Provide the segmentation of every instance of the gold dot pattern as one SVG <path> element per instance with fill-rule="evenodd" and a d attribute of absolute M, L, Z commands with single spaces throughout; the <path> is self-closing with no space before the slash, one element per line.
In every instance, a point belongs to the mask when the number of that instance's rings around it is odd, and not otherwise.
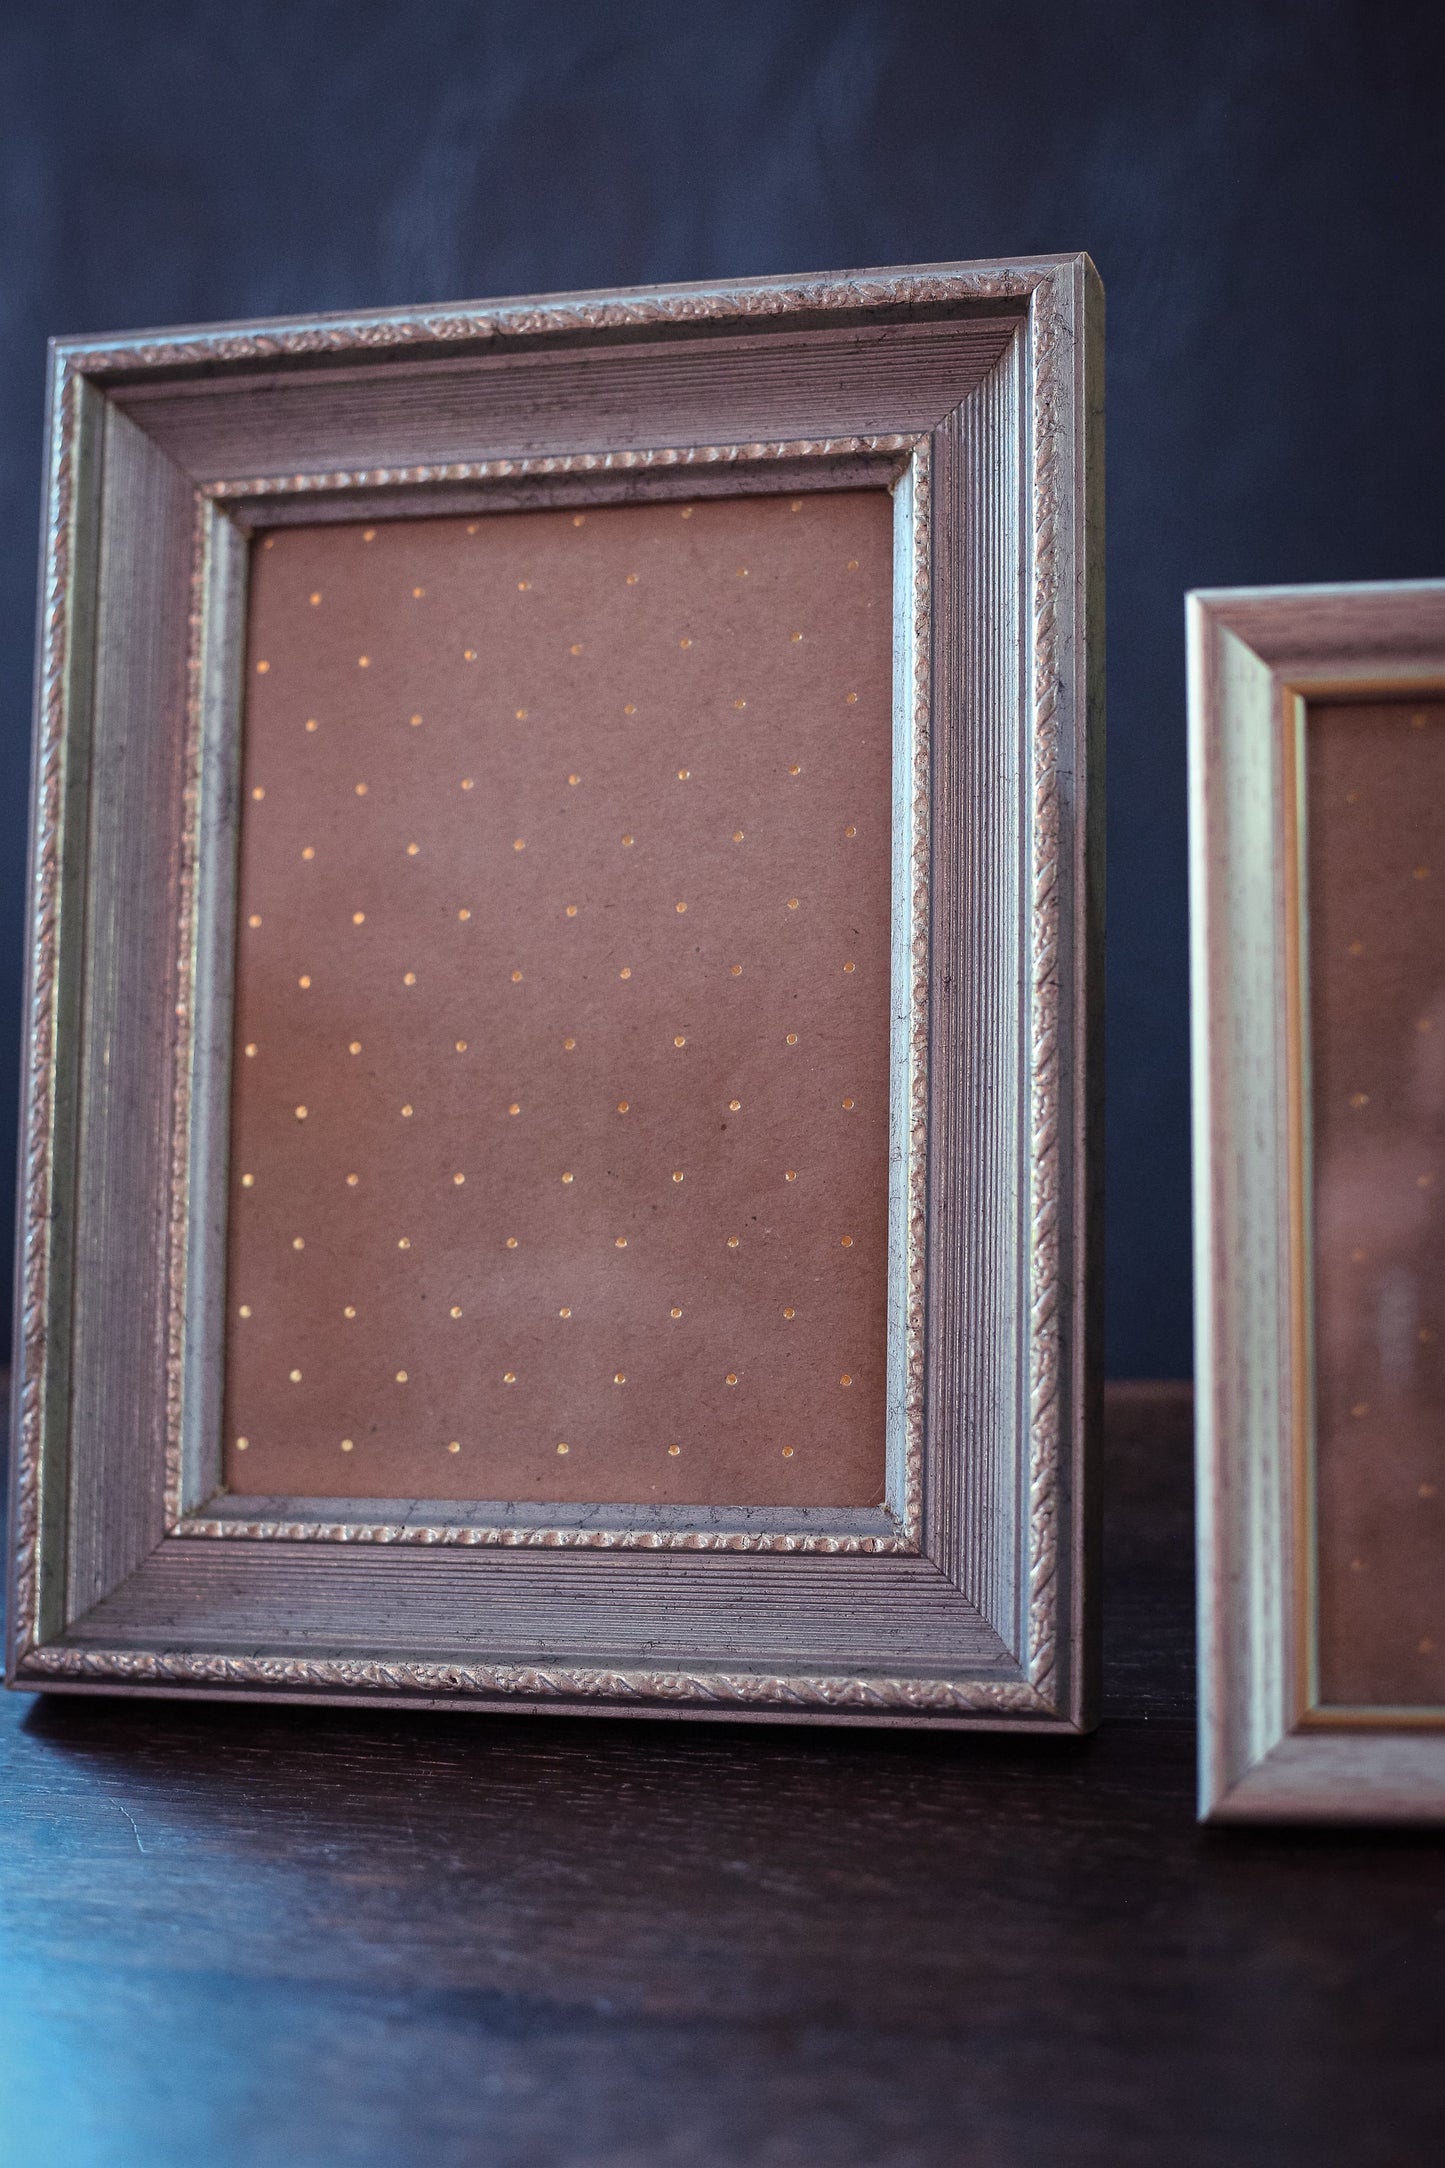
<path fill-rule="evenodd" d="M 876 1503 L 883 1488 L 888 1074 L 891 512 L 885 492 L 855 492 L 283 530 L 253 555 L 249 671 L 240 885 L 236 1031 L 258 1057 L 235 1066 L 232 1159 L 255 1183 L 231 1213 L 225 1437 L 249 1441 L 232 1488 L 275 1495 L 844 1506 Z"/>
<path fill-rule="evenodd" d="M 1445 895 L 1431 871 L 1445 867 L 1445 701 L 1311 704 L 1306 725 L 1313 1167 L 1320 1677 L 1325 1702 L 1405 1706 L 1445 1703 L 1445 1212 Z"/>

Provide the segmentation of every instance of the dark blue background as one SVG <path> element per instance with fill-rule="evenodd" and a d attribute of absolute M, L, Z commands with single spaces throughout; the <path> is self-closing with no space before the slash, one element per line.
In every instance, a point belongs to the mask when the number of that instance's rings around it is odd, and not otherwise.
<path fill-rule="evenodd" d="M 0 0 L 0 1113 L 7 1217 L 19 1014 L 25 799 L 45 336 L 179 322 L 580 287 L 1088 248 L 1109 296 L 1109 1368 L 1114 1375 L 1181 1375 L 1190 1365 L 1182 594 L 1190 585 L 1440 574 L 1445 318 L 1445 38 L 1438 6 L 1310 0 L 980 5 L 903 0 L 210 0 Z"/>

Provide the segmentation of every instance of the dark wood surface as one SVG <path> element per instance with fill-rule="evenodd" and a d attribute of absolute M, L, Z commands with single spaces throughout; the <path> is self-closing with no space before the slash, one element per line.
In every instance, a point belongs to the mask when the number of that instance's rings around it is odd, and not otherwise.
<path fill-rule="evenodd" d="M 1194 1824 L 1189 1399 L 1177 1389 L 1131 1386 L 1109 1396 L 1105 1725 L 1084 1741 L 474 1717 L 5 1696 L 0 1717 L 0 2162 L 35 2168 L 309 2168 L 313 2165 L 802 2164 L 802 2168 L 1013 2168 L 1013 2164 L 1408 2168 L 1445 2158 L 1445 1844 L 1429 1833 L 1202 1831 Z"/>

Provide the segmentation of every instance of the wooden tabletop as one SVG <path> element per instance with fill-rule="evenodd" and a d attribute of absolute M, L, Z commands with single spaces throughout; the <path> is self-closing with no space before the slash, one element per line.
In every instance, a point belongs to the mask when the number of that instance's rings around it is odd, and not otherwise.
<path fill-rule="evenodd" d="M 1085 1742 L 322 1710 L 3 1696 L 0 1713 L 0 2162 L 35 2168 L 395 2168 L 794 2165 L 804 2168 L 1196 2167 L 1409 2168 L 1445 2157 L 1445 1849 L 1437 1833 L 1201 1831 L 1193 1820 L 1190 1403 L 1180 1388 L 1132 1386 L 1109 1396 L 1105 1726 Z"/>

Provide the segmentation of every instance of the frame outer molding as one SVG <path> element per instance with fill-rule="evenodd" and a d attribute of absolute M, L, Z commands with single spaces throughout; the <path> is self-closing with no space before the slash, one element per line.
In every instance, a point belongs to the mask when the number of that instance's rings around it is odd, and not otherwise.
<path fill-rule="evenodd" d="M 1097 1069 L 1100 984 L 1102 791 L 1101 290 L 1087 257 L 1068 258 L 620 293 L 62 342 L 55 351 L 37 713 L 29 1054 L 23 1151 L 13 1543 L 12 1683 L 123 1683 L 347 1698 L 388 1688 L 416 1695 L 649 1702 L 874 1715 L 975 1714 L 1077 1730 L 1091 1722 L 1095 1664 L 1090 1564 L 1096 1539 L 1086 1470 L 1097 1395 Z M 65 1443 L 50 1399 L 65 1359 L 54 1329 L 69 1260 L 56 1255 L 68 1167 L 57 1156 L 60 916 L 66 871 L 67 728 L 87 709 L 75 673 L 88 663 L 94 568 L 76 563 L 77 501 L 95 482 L 94 418 L 109 383 L 213 364 L 448 351 L 600 331 L 804 320 L 889 310 L 957 309 L 960 303 L 1020 303 L 1027 326 L 1029 365 L 1029 892 L 1027 1267 L 1027 1510 L 1021 1525 L 1025 1603 L 1021 1680 L 847 1678 L 416 1664 L 39 1645 L 51 1627 L 38 1565 Z M 204 580 L 203 520 L 198 518 L 192 612 Z M 168 1393 L 178 1395 L 183 1349 L 170 1346 Z M 1095 1073 L 1076 1093 L 1074 1068 L 1084 1053 Z M 205 669 L 193 636 L 191 701 Z M 1100 762 L 1086 788 L 1075 757 Z M 183 908 L 191 912 L 194 867 L 186 867 Z"/>

